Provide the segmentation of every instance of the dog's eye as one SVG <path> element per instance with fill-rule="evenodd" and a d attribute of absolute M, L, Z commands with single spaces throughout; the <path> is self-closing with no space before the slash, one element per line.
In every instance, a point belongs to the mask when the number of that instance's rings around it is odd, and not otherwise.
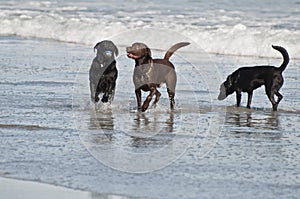
<path fill-rule="evenodd" d="M 113 54 L 113 52 L 111 51 L 104 51 L 104 55 L 108 56 L 112 56 Z"/>

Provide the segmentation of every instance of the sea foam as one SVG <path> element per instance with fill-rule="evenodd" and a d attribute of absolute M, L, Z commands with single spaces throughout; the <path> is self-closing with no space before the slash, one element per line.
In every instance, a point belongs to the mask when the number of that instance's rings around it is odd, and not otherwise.
<path fill-rule="evenodd" d="M 116 10 L 113 8 L 92 9 L 89 7 L 84 6 L 82 2 L 73 5 L 48 2 L 40 2 L 27 1 L 19 6 L 12 2 L 0 7 L 1 12 L 0 17 L 0 35 L 4 36 L 13 35 L 24 37 L 50 39 L 65 42 L 69 42 L 90 45 L 92 46 L 100 40 L 113 38 L 125 32 L 132 31 L 134 35 L 136 29 L 158 29 L 159 32 L 163 29 L 170 30 L 179 33 L 195 42 L 208 53 L 229 55 L 244 56 L 279 57 L 278 52 L 272 50 L 271 45 L 280 45 L 286 48 L 290 54 L 291 58 L 295 58 L 300 59 L 300 28 L 280 27 L 276 26 L 276 19 L 267 21 L 255 21 L 247 20 L 240 11 L 211 10 L 204 14 L 189 10 L 185 11 L 169 11 L 165 14 L 164 10 L 146 9 L 142 11 L 135 7 L 130 7 L 131 4 L 123 9 Z M 169 35 L 168 38 L 160 38 L 154 37 L 152 42 L 176 39 Z M 128 45 L 130 44 L 125 37 L 120 45 Z M 145 33 L 144 38 L 149 37 Z M 13 10 L 12 6 L 17 6 Z M 293 17 L 291 21 L 296 20 Z"/>

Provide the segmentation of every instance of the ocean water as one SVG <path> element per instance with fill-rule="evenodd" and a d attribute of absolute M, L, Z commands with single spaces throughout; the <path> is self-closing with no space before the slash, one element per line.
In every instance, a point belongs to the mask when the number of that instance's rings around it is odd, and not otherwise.
<path fill-rule="evenodd" d="M 91 192 L 91 198 L 103 198 L 103 193 L 112 198 L 290 198 L 297 198 L 300 194 L 300 130 L 299 61 L 300 23 L 300 1 L 218 1 L 117 1 L 35 1 L 22 0 L 0 2 L 0 89 L 1 93 L 0 102 L 0 176 L 42 182 Z M 190 45 L 177 51 L 171 59 L 175 66 L 178 79 L 176 90 L 176 107 L 174 112 L 170 112 L 165 85 L 160 89 L 162 96 L 157 108 L 151 108 L 145 113 L 137 113 L 132 77 L 134 62 L 126 57 L 125 47 L 136 41 L 145 42 L 152 50 L 153 57 L 162 57 L 167 49 L 173 44 L 180 41 L 190 41 Z M 271 48 L 272 44 L 281 45 L 288 50 L 292 60 L 283 74 L 285 81 L 281 91 L 284 97 L 277 112 L 271 111 L 271 105 L 264 93 L 264 88 L 257 89 L 254 93 L 251 110 L 245 108 L 247 96 L 243 95 L 241 108 L 236 108 L 234 94 L 224 101 L 217 101 L 220 83 L 238 67 L 265 64 L 280 66 L 282 59 L 281 55 Z M 93 46 L 102 39 L 111 39 L 118 46 L 120 53 L 116 59 L 119 72 L 115 97 L 112 104 L 92 104 L 89 98 L 88 71 L 94 57 Z"/>
<path fill-rule="evenodd" d="M 300 59 L 299 41 L 300 37 L 300 8 L 298 0 L 283 1 L 279 0 L 264 0 L 259 2 L 252 0 L 224 0 L 202 1 L 190 0 L 174 1 L 170 0 L 142 1 L 131 0 L 127 1 L 116 0 L 112 1 L 74 1 L 42 1 L 20 0 L 18 1 L 2 1 L 0 7 L 0 35 L 15 35 L 23 37 L 29 37 L 51 39 L 59 41 L 93 45 L 100 40 L 118 35 L 123 32 L 147 28 L 157 28 L 171 30 L 180 33 L 194 41 L 209 53 L 222 54 L 273 57 L 277 54 L 270 50 L 271 44 L 282 45 L 289 49 L 291 56 Z M 122 45 L 128 45 L 124 39 Z"/>

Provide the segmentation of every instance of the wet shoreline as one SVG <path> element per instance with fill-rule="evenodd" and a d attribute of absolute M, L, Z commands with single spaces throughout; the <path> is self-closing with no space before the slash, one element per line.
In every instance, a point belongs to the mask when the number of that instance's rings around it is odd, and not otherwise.
<path fill-rule="evenodd" d="M 4 38 L 0 44 L 5 50 L 1 55 L 2 64 L 1 69 L 1 114 L 0 137 L 1 142 L 0 171 L 7 177 L 41 182 L 96 193 L 111 193 L 133 197 L 168 198 L 241 198 L 295 198 L 299 195 L 300 171 L 299 153 L 300 135 L 299 109 L 300 99 L 298 95 L 300 80 L 298 76 L 300 67 L 293 59 L 284 73 L 285 81 L 282 91 L 284 98 L 280 104 L 278 112 L 272 112 L 270 103 L 264 93 L 264 88 L 254 92 L 253 106 L 251 110 L 244 108 L 246 95 L 242 97 L 242 108 L 235 108 L 235 96 L 230 96 L 223 104 L 213 104 L 210 97 L 217 93 L 208 93 L 205 89 L 203 77 L 194 77 L 193 71 L 184 70 L 190 65 L 180 65 L 177 70 L 179 77 L 177 103 L 180 108 L 174 114 L 174 120 L 163 105 L 168 104 L 167 98 L 163 96 L 157 109 L 149 111 L 139 118 L 133 111 L 135 107 L 134 94 L 130 87 L 117 93 L 116 100 L 108 115 L 94 113 L 94 107 L 89 101 L 86 76 L 94 54 L 91 47 L 49 41 L 25 39 L 14 37 Z M 189 143 L 185 151 L 175 160 L 165 167 L 147 173 L 137 174 L 119 171 L 106 166 L 89 152 L 80 138 L 81 133 L 80 129 L 95 128 L 112 128 L 110 134 L 117 138 L 113 144 L 125 150 L 139 153 L 155 151 L 167 143 L 172 143 L 176 135 L 180 144 Z M 217 56 L 209 60 L 197 60 L 198 71 L 202 70 L 201 66 L 212 63 L 219 69 L 223 79 L 238 66 L 262 63 L 280 64 L 278 59 L 262 59 L 250 57 L 228 57 Z M 204 140 L 209 135 L 206 130 L 210 124 L 214 124 L 210 119 L 216 115 L 224 120 L 221 132 L 216 132 L 217 138 L 209 153 L 201 157 Z M 151 133 L 155 126 L 162 130 L 161 134 L 156 134 L 155 140 L 134 140 L 119 132 L 130 127 L 132 135 L 136 137 L 138 127 Z M 119 66 L 122 75 L 119 80 L 119 86 L 127 84 L 134 87 L 130 76 L 131 64 L 121 57 L 120 62 L 125 61 L 124 65 Z M 83 107 L 76 114 L 73 101 L 74 86 L 78 90 L 79 104 Z M 201 86 L 196 93 L 188 80 L 199 79 Z M 19 45 L 29 50 L 19 52 Z M 173 123 L 171 133 L 165 134 Z M 189 135 L 186 129 L 195 131 Z M 111 152 L 109 157 L 116 155 Z M 78 74 L 84 78 L 78 79 Z M 97 119 L 102 118 L 100 123 Z"/>

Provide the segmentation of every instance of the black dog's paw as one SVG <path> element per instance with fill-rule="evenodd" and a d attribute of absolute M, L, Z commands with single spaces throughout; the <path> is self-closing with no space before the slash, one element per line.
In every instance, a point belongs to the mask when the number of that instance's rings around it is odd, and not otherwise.
<path fill-rule="evenodd" d="M 108 98 L 110 97 L 107 96 L 102 96 L 104 97 L 100 100 L 104 103 L 107 103 L 108 102 Z"/>
<path fill-rule="evenodd" d="M 98 96 L 96 96 L 94 100 L 96 102 L 98 102 L 100 100 Z"/>

